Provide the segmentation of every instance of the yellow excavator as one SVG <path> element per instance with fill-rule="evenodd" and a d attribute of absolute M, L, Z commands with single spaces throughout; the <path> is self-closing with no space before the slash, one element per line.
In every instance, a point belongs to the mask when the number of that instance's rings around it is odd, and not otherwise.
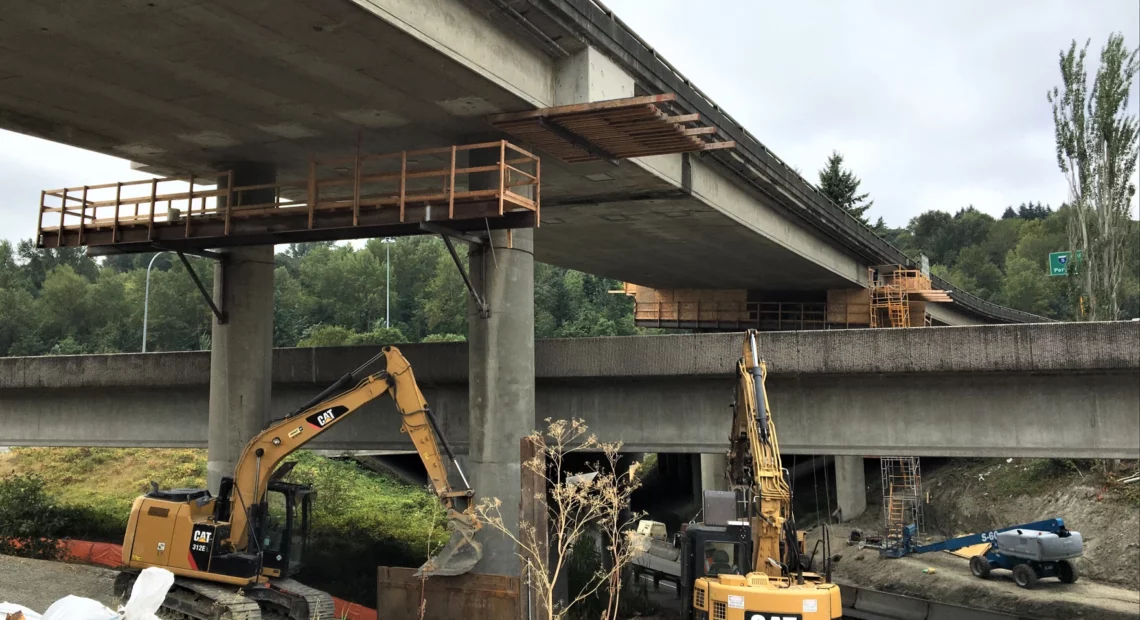
<path fill-rule="evenodd" d="M 128 593 L 140 570 L 151 566 L 169 569 L 177 578 L 159 613 L 198 620 L 326 620 L 335 618 L 331 596 L 290 578 L 300 569 L 312 519 L 312 499 L 316 495 L 310 486 L 282 481 L 296 462 L 281 463 L 286 457 L 353 414 L 368 402 L 386 393 L 392 397 L 402 417 L 402 431 L 409 435 L 427 471 L 434 492 L 447 508 L 450 542 L 420 570 L 435 577 L 467 573 L 482 557 L 481 545 L 472 537 L 481 527 L 474 514 L 473 492 L 415 380 L 411 366 L 397 348 L 390 346 L 285 417 L 272 421 L 245 446 L 232 477 L 223 477 L 217 497 L 205 489 L 158 490 L 157 485 L 133 502 L 123 546 L 123 565 L 129 568 L 116 579 L 115 590 L 121 596 Z M 462 488 L 451 487 L 449 467 L 440 452 L 441 446 L 462 482 Z M 383 357 L 385 369 L 365 376 L 362 372 Z"/>
<path fill-rule="evenodd" d="M 830 541 L 824 528 L 823 545 L 824 575 L 811 571 L 815 556 L 807 557 L 803 533 L 796 530 L 792 514 L 789 474 L 782 466 L 776 432 L 765 389 L 766 363 L 760 359 L 755 330 L 747 332 L 737 371 L 737 385 L 727 467 L 732 492 L 705 491 L 703 522 L 690 525 L 681 539 L 681 588 L 691 602 L 685 615 L 691 620 L 830 620 L 842 617 L 841 591 L 830 579 Z"/>

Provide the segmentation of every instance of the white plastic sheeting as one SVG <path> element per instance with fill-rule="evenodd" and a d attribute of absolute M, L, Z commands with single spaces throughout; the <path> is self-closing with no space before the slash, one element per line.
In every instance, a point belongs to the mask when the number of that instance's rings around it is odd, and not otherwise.
<path fill-rule="evenodd" d="M 22 612 L 26 620 L 158 620 L 156 614 L 174 581 L 174 574 L 164 569 L 152 567 L 143 570 L 134 584 L 128 602 L 117 611 L 111 609 L 94 600 L 70 595 L 55 601 L 42 615 L 19 605 L 5 602 L 0 604 L 0 620 L 5 620 L 17 611 Z"/>

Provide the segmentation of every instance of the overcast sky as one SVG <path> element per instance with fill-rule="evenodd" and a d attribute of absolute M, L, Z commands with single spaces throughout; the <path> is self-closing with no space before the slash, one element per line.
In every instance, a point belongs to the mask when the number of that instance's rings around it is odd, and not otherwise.
<path fill-rule="evenodd" d="M 1055 161 L 1051 110 L 1044 93 L 1059 82 L 1056 54 L 1072 40 L 1091 38 L 1094 57 L 1111 31 L 1122 31 L 1130 48 L 1140 45 L 1140 3 L 1135 0 L 1070 0 L 918 2 L 881 0 L 790 2 L 727 0 L 604 0 L 608 7 L 762 142 L 813 182 L 832 148 L 841 151 L 876 203 L 869 215 L 896 227 L 929 208 L 952 211 L 969 204 L 996 216 L 1009 205 L 1035 200 L 1056 206 L 1066 198 L 1066 186 Z M 34 216 L 41 189 L 141 178 L 126 161 L 0 131 L 0 235 L 12 241 L 34 234 Z M 1140 107 L 1140 84 L 1134 84 L 1130 108 Z"/>
<path fill-rule="evenodd" d="M 1045 93 L 1059 83 L 1058 52 L 1075 38 L 1081 42 L 1091 37 L 1090 56 L 1097 54 L 1110 33 L 1119 30 L 1132 50 L 1140 43 L 1140 3 L 1135 0 L 1069 0 L 920 2 L 879 0 L 788 2 L 705 0 L 698 9 L 688 0 L 603 0 L 621 19 L 764 144 L 813 183 L 831 150 L 839 150 L 876 203 L 868 215 L 898 227 L 927 209 L 955 210 L 968 204 L 998 217 L 1007 205 L 1035 200 L 1056 206 L 1067 198 L 1067 186 L 1056 165 L 1052 113 Z M 1134 112 L 1140 107 L 1140 85 L 1136 83 L 1129 105 Z M 1098 64 L 1090 58 L 1090 74 Z"/>

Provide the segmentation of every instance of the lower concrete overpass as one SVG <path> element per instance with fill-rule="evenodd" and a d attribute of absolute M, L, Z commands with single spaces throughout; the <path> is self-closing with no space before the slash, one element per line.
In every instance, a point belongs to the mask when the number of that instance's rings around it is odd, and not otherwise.
<path fill-rule="evenodd" d="M 1121 322 L 772 333 L 762 335 L 761 349 L 770 365 L 770 396 L 784 451 L 792 454 L 1140 458 L 1140 323 Z M 632 451 L 714 453 L 726 449 L 733 370 L 742 342 L 738 333 L 538 341 L 536 345 L 536 426 L 545 418 L 583 418 L 602 439 L 621 439 Z M 0 359 L 0 445 L 206 447 L 210 354 L 184 352 Z M 447 434 L 460 452 L 468 450 L 467 354 L 464 342 L 402 346 Z M 283 349 L 274 351 L 273 416 L 282 415 L 370 356 L 374 347 Z M 375 402 L 314 445 L 323 449 L 398 450 L 409 448 L 390 401 Z"/>

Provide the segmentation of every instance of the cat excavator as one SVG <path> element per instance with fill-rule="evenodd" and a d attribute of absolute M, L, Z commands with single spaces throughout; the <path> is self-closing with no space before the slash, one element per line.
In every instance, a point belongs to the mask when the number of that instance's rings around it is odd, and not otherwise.
<path fill-rule="evenodd" d="M 123 565 L 128 568 L 116 578 L 115 592 L 124 599 L 141 569 L 154 566 L 172 571 L 177 577 L 159 615 L 200 620 L 325 620 L 334 618 L 332 596 L 293 580 L 307 545 L 315 492 L 310 486 L 283 481 L 296 462 L 282 463 L 285 458 L 359 410 L 362 406 L 385 393 L 392 397 L 402 418 L 402 431 L 409 435 L 425 467 L 434 492 L 447 509 L 450 542 L 420 568 L 421 573 L 439 577 L 468 573 L 482 557 L 482 546 L 472 538 L 481 527 L 474 514 L 474 493 L 416 382 L 410 365 L 396 347 L 386 346 L 376 356 L 285 417 L 270 422 L 244 448 L 232 477 L 223 477 L 217 497 L 204 488 L 159 490 L 156 486 L 133 502 L 123 546 Z M 383 356 L 386 368 L 371 375 L 362 373 Z M 452 488 L 448 461 L 454 467 L 463 486 Z"/>
<path fill-rule="evenodd" d="M 737 383 L 727 468 L 731 491 L 705 491 L 703 522 L 691 524 L 680 538 L 681 590 L 688 600 L 685 617 L 690 620 L 832 620 L 843 616 L 839 587 L 830 581 L 830 540 L 825 527 L 822 540 L 824 573 L 811 572 L 814 556 L 807 557 L 803 533 L 796 529 L 791 508 L 792 501 L 788 471 L 782 467 L 779 446 L 765 387 L 767 368 L 758 351 L 757 332 L 751 329 L 745 336 L 743 354 L 737 365 Z"/>

